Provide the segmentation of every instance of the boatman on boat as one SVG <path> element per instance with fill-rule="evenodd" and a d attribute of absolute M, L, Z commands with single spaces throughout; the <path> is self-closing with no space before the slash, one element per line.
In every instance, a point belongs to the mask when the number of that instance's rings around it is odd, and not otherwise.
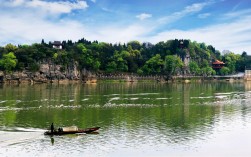
<path fill-rule="evenodd" d="M 55 132 L 54 131 L 54 124 L 52 122 L 51 127 L 51 133 Z"/>

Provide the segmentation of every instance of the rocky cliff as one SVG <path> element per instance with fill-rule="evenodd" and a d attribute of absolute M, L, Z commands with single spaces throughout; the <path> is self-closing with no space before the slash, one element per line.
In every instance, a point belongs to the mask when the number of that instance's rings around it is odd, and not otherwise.
<path fill-rule="evenodd" d="M 95 78 L 95 77 L 91 72 L 84 69 L 80 71 L 79 71 L 77 67 L 79 65 L 75 62 L 65 68 L 63 68 L 63 66 L 48 62 L 44 62 L 39 64 L 39 70 L 35 72 L 30 71 L 26 69 L 22 71 L 16 71 L 10 74 L 6 74 L 5 75 L 3 71 L 0 72 L 0 80 L 1 82 L 14 83 L 28 82 L 33 83 L 46 83 L 60 81 L 81 81 L 85 82 L 89 80 L 91 78 Z"/>

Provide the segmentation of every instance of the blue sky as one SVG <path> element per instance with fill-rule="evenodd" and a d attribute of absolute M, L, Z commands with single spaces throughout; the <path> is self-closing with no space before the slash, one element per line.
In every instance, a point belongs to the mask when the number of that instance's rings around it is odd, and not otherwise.
<path fill-rule="evenodd" d="M 121 42 L 122 43 L 133 40 L 137 40 L 141 42 L 150 42 L 155 43 L 172 39 L 190 39 L 193 41 L 204 42 L 208 45 L 212 45 L 220 51 L 227 50 L 240 54 L 244 51 L 251 55 L 251 1 L 247 0 L 0 0 L 0 45 L 4 46 L 9 43 L 18 44 L 29 44 L 39 42 L 43 39 L 47 42 L 57 40 L 71 40 L 75 41 L 84 37 L 88 40 L 96 40 L 104 42 L 115 43 Z"/>

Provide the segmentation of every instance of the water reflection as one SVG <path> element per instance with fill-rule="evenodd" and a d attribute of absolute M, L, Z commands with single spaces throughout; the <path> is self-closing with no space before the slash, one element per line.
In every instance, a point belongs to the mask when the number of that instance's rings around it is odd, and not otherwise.
<path fill-rule="evenodd" d="M 53 137 L 49 137 L 51 138 L 51 143 L 53 147 L 54 144 L 54 138 Z"/>
<path fill-rule="evenodd" d="M 112 156 L 113 152 L 139 150 L 141 153 L 151 148 L 152 151 L 157 150 L 165 152 L 166 148 L 172 149 L 172 148 L 184 151 L 183 146 L 187 148 L 193 147 L 193 143 L 208 143 L 217 136 L 226 132 L 229 126 L 242 124 L 241 128 L 244 130 L 250 126 L 251 116 L 251 85 L 243 83 L 225 83 L 220 83 L 172 84 L 138 83 L 132 83 L 128 84 L 118 83 L 108 83 L 92 85 L 80 85 L 76 84 L 66 85 L 42 85 L 28 86 L 21 85 L 17 87 L 2 86 L 0 90 L 0 124 L 1 138 L 7 132 L 4 128 L 35 128 L 46 129 L 52 121 L 59 126 L 70 126 L 74 125 L 84 128 L 98 126 L 102 128 L 99 132 L 98 136 L 87 135 L 68 137 L 69 136 L 57 137 L 47 137 L 40 134 L 36 136 L 36 140 L 30 139 L 10 147 L 21 152 L 28 153 L 20 148 L 23 145 L 33 148 L 43 146 L 41 149 L 32 149 L 37 153 L 40 151 L 45 153 L 50 152 L 52 148 L 46 147 L 49 145 L 59 149 L 58 153 L 61 155 L 67 151 L 69 156 L 73 154 L 78 156 L 82 153 L 92 156 L 90 152 L 94 154 L 108 154 Z M 14 139 L 22 135 L 14 135 Z M 223 142 L 215 140 L 214 142 L 222 143 Z M 137 157 L 137 153 L 131 155 Z M 160 156 L 164 156 L 163 152 Z"/>

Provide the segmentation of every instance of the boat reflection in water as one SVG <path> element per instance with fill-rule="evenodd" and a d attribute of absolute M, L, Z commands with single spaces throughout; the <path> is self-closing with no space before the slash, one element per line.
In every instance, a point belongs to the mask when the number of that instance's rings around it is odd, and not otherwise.
<path fill-rule="evenodd" d="M 55 138 L 51 137 L 51 141 L 52 147 L 54 144 L 54 139 Z"/>

